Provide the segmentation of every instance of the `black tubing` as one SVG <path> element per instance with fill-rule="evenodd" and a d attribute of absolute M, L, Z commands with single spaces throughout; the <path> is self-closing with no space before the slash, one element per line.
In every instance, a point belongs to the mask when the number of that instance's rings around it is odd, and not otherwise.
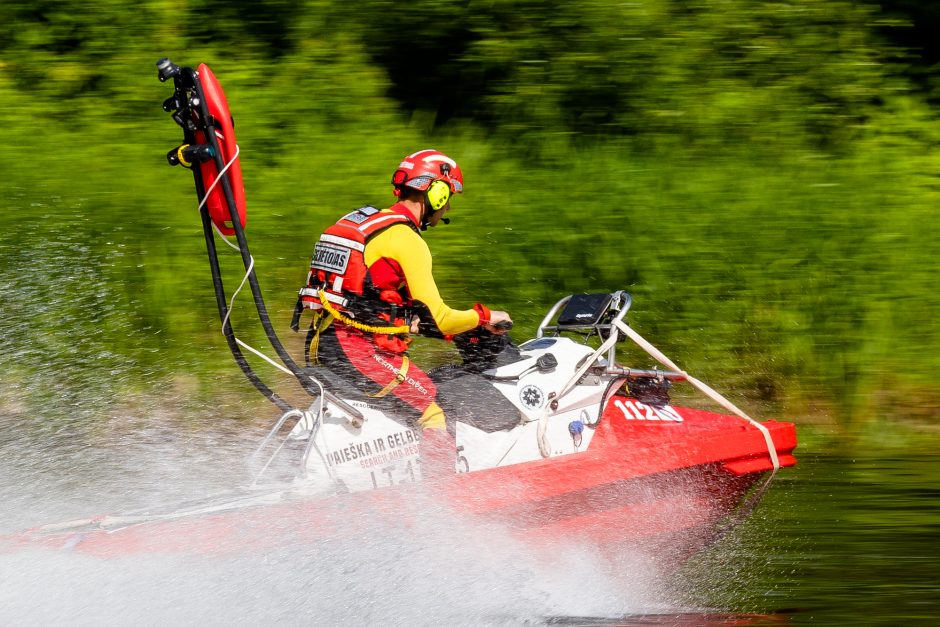
<path fill-rule="evenodd" d="M 194 166 L 192 169 L 197 196 L 201 207 L 200 211 L 214 289 L 220 317 L 223 323 L 222 331 L 234 359 L 251 384 L 264 396 L 284 412 L 295 409 L 266 385 L 254 371 L 236 342 L 234 330 L 228 317 L 228 309 L 211 222 L 207 206 L 203 204 L 206 192 L 200 169 Z M 186 120 L 190 112 L 186 91 L 195 88 L 202 98 L 201 90 L 195 73 L 189 68 L 184 68 L 181 72 L 178 68 L 173 74 L 176 102 L 179 107 L 178 120 Z M 184 132 L 184 142 L 194 144 L 196 140 L 194 130 L 191 124 L 182 125 Z M 210 132 L 206 123 L 203 132 L 214 140 L 215 134 Z M 204 105 L 201 120 L 209 121 Z M 227 178 L 222 176 L 222 183 L 227 184 Z M 218 155 L 218 145 L 213 147 Z M 161 81 L 165 79 L 161 72 Z"/>
<path fill-rule="evenodd" d="M 236 341 L 235 334 L 228 313 L 228 307 L 224 289 L 211 220 L 206 205 L 203 205 L 200 211 L 215 294 L 220 318 L 223 323 L 222 333 L 237 364 L 254 387 L 285 413 L 295 408 L 280 397 L 264 383 L 251 367 Z M 201 204 L 205 194 L 204 183 L 198 168 L 192 168 L 198 197 Z"/>
<path fill-rule="evenodd" d="M 202 87 L 197 74 L 192 68 L 183 68 L 182 73 L 192 83 L 199 101 L 200 117 L 204 126 L 204 133 L 209 144 L 213 148 L 214 158 L 219 175 L 219 183 L 222 187 L 228 207 L 243 263 L 246 270 L 256 309 L 268 340 L 284 364 L 295 376 L 304 389 L 313 396 L 319 394 L 320 389 L 306 376 L 281 343 L 271 323 L 252 262 L 246 238 L 237 210 L 237 206 L 227 172 L 223 174 L 226 165 L 215 134 L 213 125 L 209 123 L 211 119 Z"/>

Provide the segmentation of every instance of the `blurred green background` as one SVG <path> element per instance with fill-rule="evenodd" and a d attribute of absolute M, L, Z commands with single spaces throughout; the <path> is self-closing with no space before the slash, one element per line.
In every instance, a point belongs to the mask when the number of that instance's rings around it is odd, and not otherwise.
<path fill-rule="evenodd" d="M 159 105 L 172 91 L 156 79 L 155 62 L 165 55 L 182 65 L 210 64 L 226 91 L 236 122 L 248 201 L 250 241 L 270 311 L 293 349 L 300 345 L 286 327 L 318 232 L 344 212 L 363 204 L 391 205 L 389 178 L 402 155 L 431 145 L 459 159 L 468 191 L 453 202 L 453 224 L 428 233 L 441 292 L 454 307 L 468 307 L 478 299 L 514 314 L 517 339 L 529 336 L 548 307 L 566 293 L 628 289 L 636 298 L 630 324 L 679 363 L 760 417 L 780 416 L 841 437 L 843 446 L 889 426 L 902 439 L 934 432 L 940 403 L 940 337 L 933 315 L 940 305 L 936 213 L 940 167 L 937 78 L 939 9 L 917 2 L 654 0 L 638 3 L 472 0 L 464 3 L 201 0 L 5 1 L 0 8 L 0 397 L 3 414 L 46 409 L 81 418 L 124 403 L 202 403 L 208 398 L 255 394 L 231 362 L 219 330 L 190 174 L 167 166 L 163 155 L 181 141 L 181 132 Z M 236 306 L 235 327 L 248 342 L 264 348 L 247 297 Z M 239 261 L 225 249 L 229 293 L 241 278 Z M 652 365 L 647 357 L 634 352 L 634 366 Z"/>

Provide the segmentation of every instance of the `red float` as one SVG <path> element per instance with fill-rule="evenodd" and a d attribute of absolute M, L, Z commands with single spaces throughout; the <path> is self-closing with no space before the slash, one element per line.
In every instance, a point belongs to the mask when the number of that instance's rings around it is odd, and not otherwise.
<path fill-rule="evenodd" d="M 238 150 L 233 121 L 224 91 L 209 67 L 205 64 L 200 64 L 197 69 L 204 96 L 221 154 L 223 163 L 227 166 L 226 174 L 233 194 L 240 223 L 243 229 L 246 224 L 246 211 L 245 194 L 238 154 Z M 219 175 L 219 171 L 214 160 L 209 160 L 199 165 L 206 191 L 210 190 L 205 201 L 211 220 L 223 235 L 233 235 L 235 231 L 232 218 L 221 182 L 215 184 Z M 195 132 L 198 143 L 209 143 L 201 129 Z"/>

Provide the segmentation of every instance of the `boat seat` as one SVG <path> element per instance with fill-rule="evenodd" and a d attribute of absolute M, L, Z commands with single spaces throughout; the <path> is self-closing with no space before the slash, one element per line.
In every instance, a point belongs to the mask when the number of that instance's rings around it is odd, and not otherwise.
<path fill-rule="evenodd" d="M 397 422 L 407 426 L 412 426 L 407 418 L 407 410 L 403 411 L 405 405 L 396 398 L 391 396 L 379 398 L 371 397 L 359 388 L 349 379 L 323 366 L 310 365 L 302 369 L 305 373 L 319 381 L 327 391 L 342 399 L 364 403 L 381 410 Z"/>
<path fill-rule="evenodd" d="M 448 429 L 452 431 L 456 422 L 463 422 L 487 432 L 492 432 L 511 429 L 521 423 L 521 415 L 518 409 L 484 377 L 467 371 L 458 366 L 459 373 L 451 371 L 445 380 L 437 380 L 437 401 L 447 417 Z M 356 387 L 352 381 L 325 367 L 312 365 L 305 368 L 304 372 L 320 381 L 329 392 L 343 399 L 362 402 L 378 409 L 405 426 L 414 427 L 415 410 L 396 397 L 390 395 L 379 398 L 372 397 Z"/>
<path fill-rule="evenodd" d="M 447 418 L 448 428 L 453 430 L 453 423 L 462 422 L 489 433 L 511 429 L 519 425 L 522 419 L 520 411 L 498 390 L 484 376 L 464 370 L 459 376 L 451 376 L 445 380 L 437 382 L 437 402 L 443 410 Z"/>

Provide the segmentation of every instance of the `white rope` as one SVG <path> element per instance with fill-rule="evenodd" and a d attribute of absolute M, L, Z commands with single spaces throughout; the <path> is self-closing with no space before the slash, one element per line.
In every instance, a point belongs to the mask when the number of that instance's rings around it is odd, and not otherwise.
<path fill-rule="evenodd" d="M 220 182 L 225 174 L 237 159 L 240 153 L 240 147 L 236 144 L 235 154 L 231 158 L 219 172 L 216 178 L 205 193 L 202 200 L 199 204 L 197 210 L 201 212 L 213 191 Z M 255 259 L 249 254 L 249 266 L 242 280 L 230 299 L 228 309 L 222 323 L 222 334 L 227 325 L 233 309 L 235 300 L 247 281 L 254 267 Z M 258 350 L 248 345 L 239 339 L 235 338 L 237 344 L 266 361 L 273 366 L 290 375 L 295 376 L 291 371 Z M 234 250 L 241 253 L 240 247 L 223 234 L 217 224 L 213 220 L 212 227 L 221 240 Z M 322 396 L 322 385 L 321 387 L 321 398 Z"/>
<path fill-rule="evenodd" d="M 548 417 L 551 410 L 551 402 L 550 400 L 546 407 L 538 419 L 537 432 L 537 442 L 540 454 L 544 458 L 549 458 L 551 455 L 551 448 L 547 438 Z"/>
<path fill-rule="evenodd" d="M 261 358 L 276 368 L 294 377 L 294 374 L 290 370 L 275 361 L 260 351 L 251 347 L 237 338 L 234 338 L 237 344 Z"/>
<path fill-rule="evenodd" d="M 249 277 L 254 265 L 254 258 L 250 255 L 250 260 L 249 267 L 240 284 L 233 294 L 230 300 L 228 309 L 222 324 L 222 335 L 234 308 L 234 302 L 237 296 L 245 284 Z M 248 345 L 236 337 L 235 340 L 237 344 L 261 358 L 276 368 L 292 376 L 295 376 L 293 372 L 258 350 Z M 320 387 L 321 396 L 322 394 L 322 386 L 318 380 L 312 378 Z M 228 239 L 220 234 L 226 242 Z"/>
<path fill-rule="evenodd" d="M 231 297 L 227 311 L 222 323 L 222 331 L 224 336 L 224 330 L 229 319 L 234 306 L 234 301 L 248 279 L 253 269 L 254 264 L 254 260 L 253 256 L 249 256 L 250 260 L 249 266 L 240 284 Z"/>
<path fill-rule="evenodd" d="M 199 204 L 197 210 L 201 211 L 210 196 L 212 192 L 222 179 L 222 177 L 233 164 L 240 154 L 240 147 L 236 144 L 236 150 L 234 155 L 225 165 L 204 195 L 203 199 Z M 241 249 L 235 244 L 230 241 L 228 237 L 224 235 L 213 220 L 212 225 L 214 230 L 224 242 L 235 250 L 240 252 Z"/>
<path fill-rule="evenodd" d="M 240 148 L 236 143 L 236 150 L 234 155 L 218 174 L 215 180 L 206 192 L 202 200 L 198 206 L 200 212 L 210 196 L 212 192 L 222 179 L 223 176 L 239 156 L 240 152 Z"/>
<path fill-rule="evenodd" d="M 775 445 L 769 431 L 766 427 L 750 417 L 728 400 L 710 387 L 682 370 L 661 352 L 621 320 L 617 320 L 616 326 L 649 354 L 662 364 L 685 377 L 687 381 L 717 403 L 751 424 L 762 433 L 773 465 L 772 477 L 780 467 Z"/>

